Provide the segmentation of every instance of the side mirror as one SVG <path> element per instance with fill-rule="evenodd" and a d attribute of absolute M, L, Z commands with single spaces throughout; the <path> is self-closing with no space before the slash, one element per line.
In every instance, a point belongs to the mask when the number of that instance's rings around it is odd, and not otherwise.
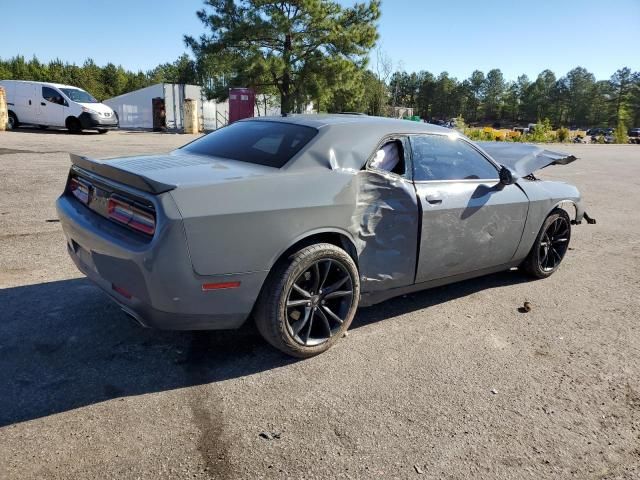
<path fill-rule="evenodd" d="M 504 166 L 501 166 L 499 173 L 500 184 L 503 185 L 511 185 L 515 183 L 516 179 L 511 171 L 511 170 Z"/>

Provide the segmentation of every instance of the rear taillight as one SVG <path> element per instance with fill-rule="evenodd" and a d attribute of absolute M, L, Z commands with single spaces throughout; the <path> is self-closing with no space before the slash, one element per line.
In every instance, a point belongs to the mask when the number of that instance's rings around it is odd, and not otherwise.
<path fill-rule="evenodd" d="M 108 201 L 108 214 L 109 218 L 121 224 L 148 235 L 153 235 L 155 231 L 155 216 L 152 211 L 145 210 L 134 205 L 121 197 L 112 195 Z"/>
<path fill-rule="evenodd" d="M 85 205 L 89 203 L 89 197 L 90 185 L 76 177 L 72 177 L 69 181 L 69 185 L 68 187 L 72 194 L 81 202 Z"/>

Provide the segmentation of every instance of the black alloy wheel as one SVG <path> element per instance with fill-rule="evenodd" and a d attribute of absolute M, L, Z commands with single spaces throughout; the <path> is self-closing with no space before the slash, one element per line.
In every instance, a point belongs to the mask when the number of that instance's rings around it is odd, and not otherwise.
<path fill-rule="evenodd" d="M 329 243 L 317 243 L 301 247 L 278 261 L 267 278 L 254 309 L 254 318 L 259 331 L 270 344 L 289 355 L 300 358 L 308 358 L 326 351 L 343 336 L 349 327 L 355 315 L 360 297 L 360 280 L 357 266 L 354 260 L 343 248 Z"/>
<path fill-rule="evenodd" d="M 314 346 L 326 342 L 338 332 L 346 320 L 352 305 L 354 293 L 351 277 L 346 268 L 338 260 L 330 259 L 322 259 L 315 262 L 306 270 L 296 278 L 289 291 L 286 304 L 288 332 L 295 341 L 304 346 Z"/>
<path fill-rule="evenodd" d="M 568 248 L 570 236 L 570 223 L 562 216 L 558 216 L 546 229 L 539 244 L 539 251 L 538 256 L 540 269 L 545 272 L 550 272 L 556 269 L 562 260 Z"/>
<path fill-rule="evenodd" d="M 527 257 L 523 262 L 521 266 L 528 274 L 535 278 L 546 278 L 555 272 L 560 265 L 565 255 L 568 250 L 571 236 L 571 225 L 569 216 L 567 212 L 561 209 L 555 209 L 545 220 L 537 237 Z"/>

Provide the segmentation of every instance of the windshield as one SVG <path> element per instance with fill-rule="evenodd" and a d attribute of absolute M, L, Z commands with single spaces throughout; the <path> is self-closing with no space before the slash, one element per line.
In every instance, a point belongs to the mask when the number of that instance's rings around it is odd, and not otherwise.
<path fill-rule="evenodd" d="M 183 147 L 188 152 L 213 156 L 267 166 L 280 168 L 301 150 L 318 132 L 315 128 L 283 122 L 265 121 L 244 121 L 235 123 L 211 133 Z"/>
<path fill-rule="evenodd" d="M 60 90 L 71 100 L 78 103 L 100 103 L 87 92 L 83 90 L 75 88 L 61 88 Z"/>

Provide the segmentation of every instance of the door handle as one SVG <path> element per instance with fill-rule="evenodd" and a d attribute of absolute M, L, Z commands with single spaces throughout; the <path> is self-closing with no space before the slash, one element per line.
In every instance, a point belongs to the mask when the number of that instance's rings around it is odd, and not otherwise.
<path fill-rule="evenodd" d="M 39 103 L 42 105 L 40 106 L 46 106 L 46 103 L 44 102 Z"/>
<path fill-rule="evenodd" d="M 442 203 L 442 199 L 439 195 L 435 194 L 430 194 L 424 197 L 428 204 L 436 205 Z"/>

